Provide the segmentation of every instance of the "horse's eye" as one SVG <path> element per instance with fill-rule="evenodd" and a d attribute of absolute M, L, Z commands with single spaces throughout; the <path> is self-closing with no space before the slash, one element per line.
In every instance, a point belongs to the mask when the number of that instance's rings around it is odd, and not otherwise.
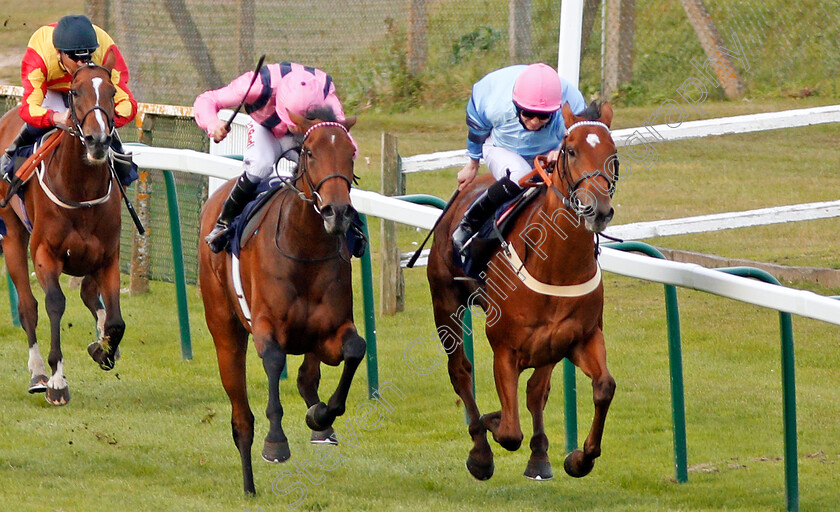
<path fill-rule="evenodd" d="M 575 150 L 571 148 L 569 148 L 568 147 L 567 152 L 570 158 L 571 157 L 575 157 Z"/>

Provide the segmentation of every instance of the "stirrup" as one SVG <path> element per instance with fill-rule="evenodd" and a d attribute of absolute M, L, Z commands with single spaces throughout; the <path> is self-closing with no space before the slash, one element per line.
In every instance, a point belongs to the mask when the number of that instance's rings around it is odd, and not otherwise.
<path fill-rule="evenodd" d="M 231 226 L 219 223 L 216 223 L 212 231 L 205 237 L 205 241 L 208 245 L 213 253 L 221 253 L 228 245 L 227 233 Z"/>

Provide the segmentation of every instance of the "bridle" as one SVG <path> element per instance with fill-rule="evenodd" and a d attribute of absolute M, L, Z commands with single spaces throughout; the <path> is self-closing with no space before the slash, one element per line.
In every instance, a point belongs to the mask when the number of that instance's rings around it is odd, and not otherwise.
<path fill-rule="evenodd" d="M 106 109 L 98 104 L 98 103 L 85 112 L 85 114 L 79 119 L 76 112 L 75 98 L 79 95 L 77 90 L 71 88 L 68 94 L 68 99 L 70 114 L 73 125 L 68 131 L 71 135 L 79 138 L 87 149 L 87 144 L 83 135 L 82 125 L 89 115 L 97 111 L 101 111 L 107 121 L 107 130 L 109 135 L 111 135 L 115 127 L 113 114 L 109 113 Z M 104 67 L 89 62 L 77 68 L 73 75 L 74 82 L 77 75 L 82 68 L 97 68 L 105 70 L 110 78 L 110 72 Z"/>
<path fill-rule="evenodd" d="M 578 179 L 573 181 L 569 164 L 569 149 L 567 145 L 568 135 L 576 128 L 582 126 L 595 126 L 603 128 L 609 134 L 610 130 L 607 125 L 599 121 L 591 121 L 585 120 L 573 124 L 567 129 L 560 148 L 561 162 L 561 170 L 559 178 L 566 184 L 567 196 L 560 193 L 556 186 L 547 174 L 543 176 L 547 186 L 556 194 L 566 208 L 571 210 L 578 215 L 586 215 L 590 206 L 584 207 L 577 196 L 579 187 L 587 180 L 600 177 L 604 179 L 607 183 L 609 196 L 612 197 L 615 191 L 615 183 L 618 173 L 618 157 L 612 158 L 615 162 L 614 178 L 610 176 L 602 170 L 584 172 Z M 535 166 L 539 169 L 540 160 L 546 161 L 545 157 L 536 157 Z"/>
<path fill-rule="evenodd" d="M 334 121 L 321 121 L 309 127 L 303 137 L 301 144 L 301 149 L 298 167 L 294 177 L 290 181 L 289 186 L 303 177 L 311 193 L 315 199 L 306 196 L 304 192 L 295 188 L 300 198 L 306 202 L 312 204 L 316 212 L 320 215 L 321 211 L 320 206 L 322 199 L 317 191 L 330 179 L 343 179 L 347 184 L 349 192 L 352 185 L 358 179 L 354 174 L 352 179 L 343 174 L 337 173 L 330 174 L 324 177 L 316 184 L 312 180 L 311 175 L 307 171 L 309 168 L 309 160 L 313 155 L 312 151 L 306 144 L 307 139 L 314 130 L 321 127 L 340 127 L 349 139 L 350 137 L 348 129 L 342 124 Z"/>

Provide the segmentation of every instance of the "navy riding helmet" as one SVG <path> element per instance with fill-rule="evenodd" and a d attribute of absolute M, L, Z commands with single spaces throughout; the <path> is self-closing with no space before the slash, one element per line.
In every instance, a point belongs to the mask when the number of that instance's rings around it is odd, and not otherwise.
<path fill-rule="evenodd" d="M 98 39 L 95 31 L 90 19 L 83 15 L 69 15 L 60 19 L 55 28 L 53 35 L 53 42 L 56 49 L 65 53 L 74 58 L 89 58 L 99 46 Z"/>

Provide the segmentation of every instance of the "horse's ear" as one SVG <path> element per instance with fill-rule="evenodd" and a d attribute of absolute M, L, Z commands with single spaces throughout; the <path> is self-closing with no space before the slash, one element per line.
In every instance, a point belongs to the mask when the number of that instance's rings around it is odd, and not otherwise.
<path fill-rule="evenodd" d="M 102 67 L 106 68 L 110 72 L 112 71 L 116 63 L 116 58 L 113 52 L 108 52 L 104 60 L 103 59 Z"/>
<path fill-rule="evenodd" d="M 613 110 L 611 106 L 608 102 L 601 105 L 601 116 L 598 120 L 603 123 L 609 127 L 613 118 Z"/>
<path fill-rule="evenodd" d="M 310 120 L 287 109 L 286 110 L 287 114 L 288 112 L 289 117 L 294 124 L 293 126 L 289 126 L 289 129 L 292 133 L 299 134 L 305 133 L 314 123 L 314 121 Z"/>
<path fill-rule="evenodd" d="M 576 122 L 577 118 L 573 112 L 568 101 L 562 105 L 562 115 L 564 119 L 566 129 L 572 125 Z"/>
<path fill-rule="evenodd" d="M 342 123 L 345 128 L 349 131 L 356 123 L 357 119 L 358 118 L 354 115 L 355 116 L 350 116 L 345 118 L 344 122 Z"/>

